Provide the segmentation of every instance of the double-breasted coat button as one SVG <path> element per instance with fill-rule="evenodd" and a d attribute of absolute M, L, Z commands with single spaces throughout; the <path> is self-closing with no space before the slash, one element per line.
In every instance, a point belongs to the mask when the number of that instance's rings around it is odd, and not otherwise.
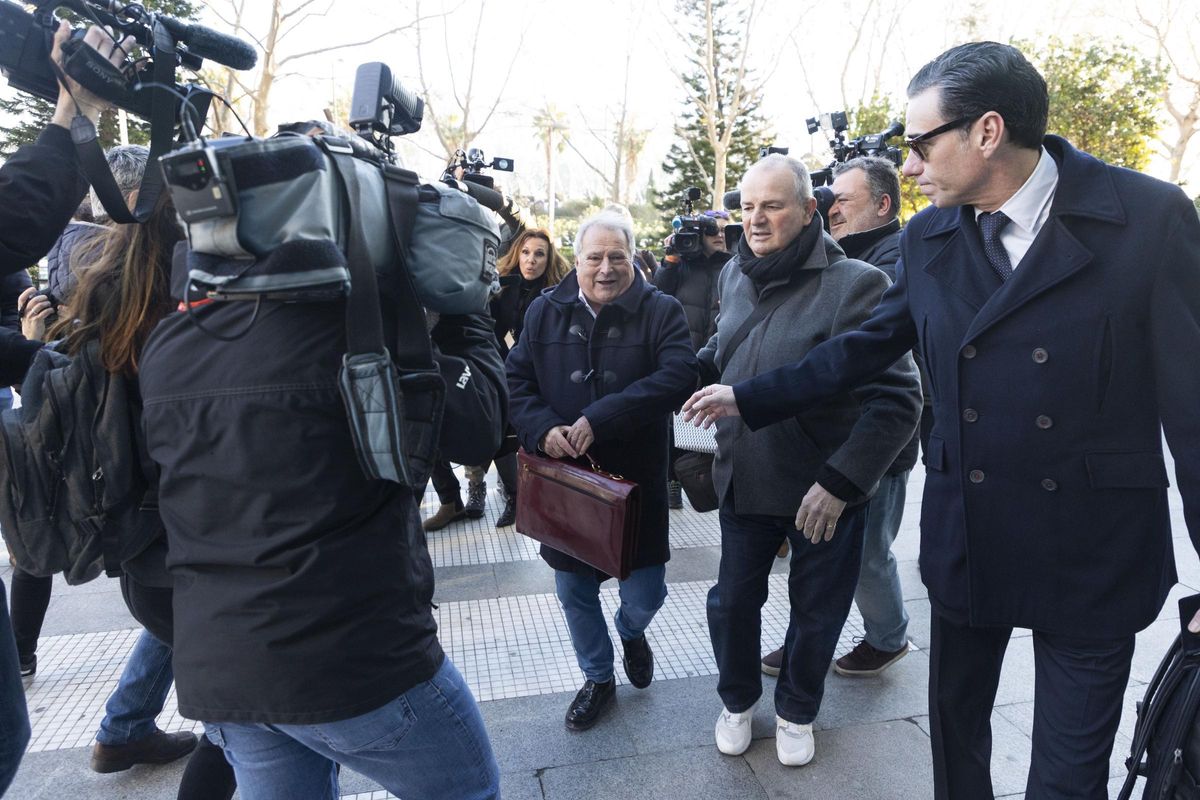
<path fill-rule="evenodd" d="M 1058 485 L 1056 481 L 1050 478 L 1044 478 L 1041 482 L 1041 487 L 1045 490 L 1049 492 L 1057 491 Z"/>
<path fill-rule="evenodd" d="M 985 473 L 981 470 L 976 469 L 970 471 L 968 476 L 970 481 L 973 483 L 978 484 L 982 483 L 985 479 Z"/>
<path fill-rule="evenodd" d="M 1046 415 L 1039 415 L 1036 419 L 1036 424 L 1038 428 L 1045 430 L 1049 429 L 1054 425 L 1052 418 Z"/>
<path fill-rule="evenodd" d="M 571 373 L 570 378 L 572 382 L 577 384 L 582 383 L 585 379 L 584 373 L 580 370 L 576 370 Z"/>
<path fill-rule="evenodd" d="M 963 420 L 969 423 L 975 423 L 979 418 L 979 413 L 974 408 L 967 408 L 962 413 Z"/>
<path fill-rule="evenodd" d="M 971 359 L 975 358 L 977 354 L 977 350 L 975 346 L 971 345 L 966 345 L 962 350 L 962 356 L 967 359 Z"/>
<path fill-rule="evenodd" d="M 1047 363 L 1049 356 L 1048 352 L 1044 348 L 1038 347 L 1033 350 L 1031 355 L 1032 359 L 1035 363 L 1042 364 Z"/>

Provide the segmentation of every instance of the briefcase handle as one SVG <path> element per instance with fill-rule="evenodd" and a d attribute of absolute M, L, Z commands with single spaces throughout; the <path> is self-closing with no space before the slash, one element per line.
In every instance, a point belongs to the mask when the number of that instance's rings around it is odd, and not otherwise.
<path fill-rule="evenodd" d="M 592 470 L 596 473 L 614 480 L 622 481 L 626 479 L 621 475 L 609 472 L 601 468 L 596 460 L 588 453 L 584 454 L 591 466 Z"/>

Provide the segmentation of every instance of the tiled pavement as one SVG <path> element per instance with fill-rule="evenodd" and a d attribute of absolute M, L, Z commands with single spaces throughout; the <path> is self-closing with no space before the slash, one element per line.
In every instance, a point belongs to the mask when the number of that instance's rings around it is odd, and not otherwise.
<path fill-rule="evenodd" d="M 911 476 L 905 521 L 896 546 L 914 650 L 878 680 L 848 680 L 830 673 L 818 727 L 816 759 L 804 769 L 783 769 L 774 757 L 771 679 L 754 720 L 755 743 L 742 758 L 721 757 L 712 744 L 712 725 L 720 709 L 704 614 L 704 596 L 715 577 L 720 552 L 715 514 L 672 511 L 673 559 L 667 569 L 670 597 L 648 632 L 656 651 L 656 682 L 645 692 L 621 684 L 615 709 L 593 730 L 582 734 L 565 732 L 561 716 L 581 680 L 553 591 L 552 571 L 537 559 L 535 545 L 509 529 L 498 532 L 491 527 L 499 505 L 493 494 L 484 520 L 459 523 L 429 537 L 437 576 L 438 619 L 444 646 L 479 698 L 502 772 L 504 797 L 513 800 L 748 798 L 870 800 L 932 797 L 925 687 L 928 675 L 929 606 L 917 572 L 917 525 L 923 476 L 919 468 Z M 173 798 L 182 766 L 140 767 L 117 775 L 95 775 L 87 769 L 87 749 L 137 628 L 123 607 L 116 582 L 102 579 L 79 588 L 57 583 L 39 650 L 39 672 L 27 689 L 34 734 L 26 759 L 8 796 L 20 800 L 75 798 Z M 1032 641 L 1018 632 L 1010 643 L 993 721 L 994 737 L 993 772 L 997 797 L 1016 798 L 1022 795 L 1029 758 L 1033 687 Z M 1121 731 L 1113 758 L 1112 794 L 1120 784 L 1135 704 L 1178 625 L 1174 598 L 1200 590 L 1200 566 L 1183 529 L 1180 497 L 1172 493 L 1182 587 L 1177 588 L 1159 620 L 1140 636 Z M 783 561 L 778 564 L 763 617 L 765 650 L 781 640 L 787 619 Z M 392 797 L 361 776 L 343 773 L 342 798 L 381 800 Z M 176 713 L 173 695 L 158 722 L 166 730 L 197 729 Z M 840 654 L 862 630 L 856 610 L 843 630 Z M 603 598 L 611 610 L 616 590 L 606 587 Z M 437 501 L 429 494 L 425 512 Z"/>

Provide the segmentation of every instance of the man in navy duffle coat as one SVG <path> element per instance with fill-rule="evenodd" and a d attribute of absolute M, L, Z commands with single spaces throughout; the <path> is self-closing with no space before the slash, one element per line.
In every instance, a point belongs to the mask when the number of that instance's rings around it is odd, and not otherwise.
<path fill-rule="evenodd" d="M 1105 798 L 1109 760 L 1130 670 L 1135 634 L 1155 619 L 1176 579 L 1161 432 L 1172 450 L 1190 538 L 1200 543 L 1200 226 L 1194 204 L 1176 187 L 1099 161 L 1046 132 L 1047 84 L 1013 47 L 985 42 L 957 46 L 921 69 L 909 85 L 909 154 L 903 168 L 935 205 L 915 216 L 905 230 L 897 282 L 862 327 L 816 347 L 803 361 L 731 387 L 707 387 L 684 406 L 699 425 L 739 412 L 752 430 L 775 422 L 871 378 L 912 346 L 924 356 L 932 383 L 934 423 L 928 449 L 920 564 L 932 605 L 930 707 L 936 796 L 941 799 L 990 797 L 991 715 L 1005 649 L 1013 627 L 1032 629 L 1036 669 L 1033 750 L 1026 798 Z"/>

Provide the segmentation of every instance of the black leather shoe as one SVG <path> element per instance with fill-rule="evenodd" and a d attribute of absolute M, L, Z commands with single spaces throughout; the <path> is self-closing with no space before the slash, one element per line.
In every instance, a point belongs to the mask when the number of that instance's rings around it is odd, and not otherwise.
<path fill-rule="evenodd" d="M 597 683 L 591 680 L 587 680 L 574 699 L 568 709 L 565 719 L 565 724 L 568 729 L 579 731 L 588 729 L 594 725 L 615 695 L 615 679 L 604 683 Z"/>
<path fill-rule="evenodd" d="M 645 688 L 651 683 L 654 673 L 653 653 L 644 635 L 634 640 L 622 640 L 624 653 L 623 660 L 623 665 L 626 675 L 633 686 L 639 689 Z"/>
<path fill-rule="evenodd" d="M 127 770 L 138 764 L 165 764 L 176 760 L 188 754 L 196 747 L 197 737 L 189 732 L 167 733 L 157 729 L 153 734 L 142 739 L 122 745 L 104 745 L 98 742 L 94 745 L 91 758 L 91 769 L 99 773 L 111 773 Z"/>
<path fill-rule="evenodd" d="M 511 495 L 506 498 L 505 505 L 495 524 L 495 528 L 500 528 L 510 526 L 515 523 L 516 507 L 516 495 Z"/>
<path fill-rule="evenodd" d="M 26 659 L 19 659 L 20 677 L 25 678 L 32 677 L 36 673 L 37 665 L 37 661 L 36 654 L 32 654 Z"/>

